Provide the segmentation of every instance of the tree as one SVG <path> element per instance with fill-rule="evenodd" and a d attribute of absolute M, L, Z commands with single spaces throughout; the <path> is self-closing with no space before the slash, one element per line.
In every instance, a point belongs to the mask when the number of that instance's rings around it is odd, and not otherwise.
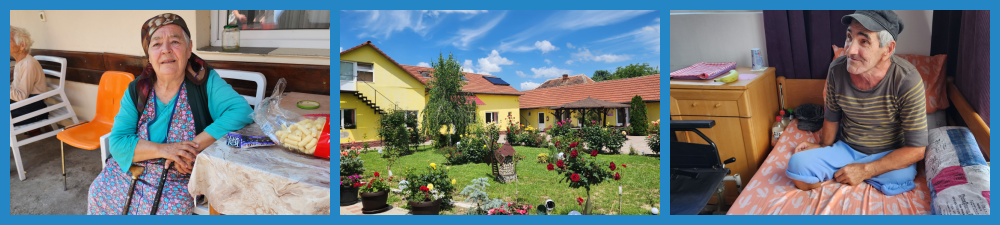
<path fill-rule="evenodd" d="M 614 73 L 610 75 L 610 76 L 607 80 L 621 79 L 638 77 L 661 73 L 659 72 L 659 67 L 650 67 L 647 62 L 640 64 L 632 64 L 622 67 L 618 67 Z"/>
<path fill-rule="evenodd" d="M 468 98 L 469 94 L 462 91 L 462 87 L 467 83 L 461 79 L 464 75 L 461 64 L 450 54 L 446 60 L 440 53 L 437 62 L 432 62 L 433 71 L 431 80 L 427 82 L 429 99 L 427 104 L 422 112 L 423 116 L 421 123 L 422 132 L 431 137 L 435 135 L 441 135 L 438 133 L 443 126 L 448 131 L 453 131 L 457 134 L 462 134 L 466 133 L 470 123 L 474 122 L 472 116 L 469 112 L 474 110 L 474 106 Z M 452 135 L 447 135 L 447 144 L 444 146 L 452 146 L 456 140 L 452 140 Z"/>
<path fill-rule="evenodd" d="M 592 77 L 592 81 L 593 80 L 596 82 L 604 81 L 606 80 L 610 80 L 612 74 L 609 72 L 605 70 L 599 70 L 595 71 Z"/>
<path fill-rule="evenodd" d="M 632 135 L 637 136 L 646 136 L 648 133 L 648 126 L 646 114 L 646 109 L 645 104 L 640 96 L 638 94 L 632 98 L 631 103 L 629 119 L 629 123 L 631 124 Z"/>

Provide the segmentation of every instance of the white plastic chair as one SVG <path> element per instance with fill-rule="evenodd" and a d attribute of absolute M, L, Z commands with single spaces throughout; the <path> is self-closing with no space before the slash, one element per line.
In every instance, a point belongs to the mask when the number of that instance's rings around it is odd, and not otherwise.
<path fill-rule="evenodd" d="M 22 161 L 20 155 L 20 147 L 31 143 L 57 135 L 61 130 L 55 125 L 59 122 L 68 119 L 72 119 L 73 124 L 78 124 L 79 121 L 65 93 L 65 81 L 67 65 L 67 60 L 64 58 L 48 56 L 34 56 L 35 60 L 53 62 L 60 64 L 60 71 L 55 71 L 44 69 L 43 70 L 46 75 L 59 77 L 59 84 L 48 83 L 47 86 L 50 90 L 46 92 L 9 105 L 11 110 L 20 108 L 35 102 L 43 101 L 47 99 L 52 99 L 58 103 L 54 104 L 46 103 L 48 107 L 16 118 L 10 117 L 10 146 L 13 153 L 20 181 L 26 179 Z M 17 139 L 16 135 L 40 128 L 47 125 L 51 126 L 53 131 L 19 141 Z M 50 114 L 48 119 L 20 126 L 14 126 L 13 124 L 29 119 L 47 112 Z"/>
<path fill-rule="evenodd" d="M 223 78 L 251 81 L 255 82 L 257 86 L 256 89 L 255 96 L 242 95 L 248 102 L 252 106 L 257 106 L 261 102 L 264 97 L 264 89 L 266 85 L 266 79 L 262 73 L 256 72 L 243 71 L 220 69 L 215 69 L 216 72 Z"/>

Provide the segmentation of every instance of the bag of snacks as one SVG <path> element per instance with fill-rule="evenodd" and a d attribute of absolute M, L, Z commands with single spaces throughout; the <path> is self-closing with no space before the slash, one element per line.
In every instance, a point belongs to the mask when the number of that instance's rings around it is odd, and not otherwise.
<path fill-rule="evenodd" d="M 303 116 L 291 111 L 283 109 L 279 106 L 282 99 L 282 95 L 284 88 L 287 83 L 285 79 L 281 77 L 276 84 L 271 96 L 263 99 L 259 105 L 254 109 L 253 118 L 254 122 L 258 124 L 265 135 L 275 143 L 291 151 L 324 158 L 329 159 L 329 139 L 330 134 L 329 115 L 312 114 Z"/>

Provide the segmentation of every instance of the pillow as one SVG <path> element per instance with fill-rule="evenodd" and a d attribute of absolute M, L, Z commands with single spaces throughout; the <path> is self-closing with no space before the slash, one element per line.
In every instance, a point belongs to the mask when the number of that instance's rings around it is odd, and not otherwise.
<path fill-rule="evenodd" d="M 898 54 L 896 55 L 908 61 L 918 70 L 925 87 L 925 93 L 926 109 L 928 114 L 940 109 L 945 109 L 949 107 L 950 103 L 947 96 L 945 80 L 945 70 L 944 65 L 946 61 L 946 54 L 941 54 L 933 56 L 928 56 L 909 54 Z M 845 54 L 846 50 L 833 45 L 834 56 L 834 60 Z M 823 96 L 825 100 L 825 90 Z"/>
<path fill-rule="evenodd" d="M 937 215 L 990 215 L 990 168 L 972 134 L 966 127 L 947 126 L 929 130 L 929 144 L 926 149 L 925 156 L 925 170 L 926 178 L 931 197 L 931 213 Z"/>

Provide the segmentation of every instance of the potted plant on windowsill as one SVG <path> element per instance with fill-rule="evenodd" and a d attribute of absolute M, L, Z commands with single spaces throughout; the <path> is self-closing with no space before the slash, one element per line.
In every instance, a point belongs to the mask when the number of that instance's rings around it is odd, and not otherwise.
<path fill-rule="evenodd" d="M 438 168 L 435 163 L 431 163 L 426 169 L 427 173 L 417 173 L 413 171 L 406 171 L 405 180 L 400 182 L 400 188 L 406 196 L 413 215 L 438 215 L 441 210 L 448 210 L 451 206 L 451 194 L 453 191 L 454 178 L 449 180 L 446 168 Z"/>
<path fill-rule="evenodd" d="M 360 158 L 360 153 L 353 148 L 346 150 L 342 150 L 339 158 L 341 163 L 340 172 L 341 206 L 345 206 L 357 203 L 358 199 L 358 188 L 361 186 L 362 178 L 359 174 L 363 174 L 365 170 L 363 162 Z"/>
<path fill-rule="evenodd" d="M 360 188 L 360 195 L 363 206 L 362 207 L 362 213 L 367 214 L 372 214 L 384 212 L 390 208 L 387 204 L 387 200 L 390 190 L 388 184 L 394 178 L 390 176 L 388 179 L 381 177 L 379 173 L 375 171 L 374 178 L 371 179 Z"/>

